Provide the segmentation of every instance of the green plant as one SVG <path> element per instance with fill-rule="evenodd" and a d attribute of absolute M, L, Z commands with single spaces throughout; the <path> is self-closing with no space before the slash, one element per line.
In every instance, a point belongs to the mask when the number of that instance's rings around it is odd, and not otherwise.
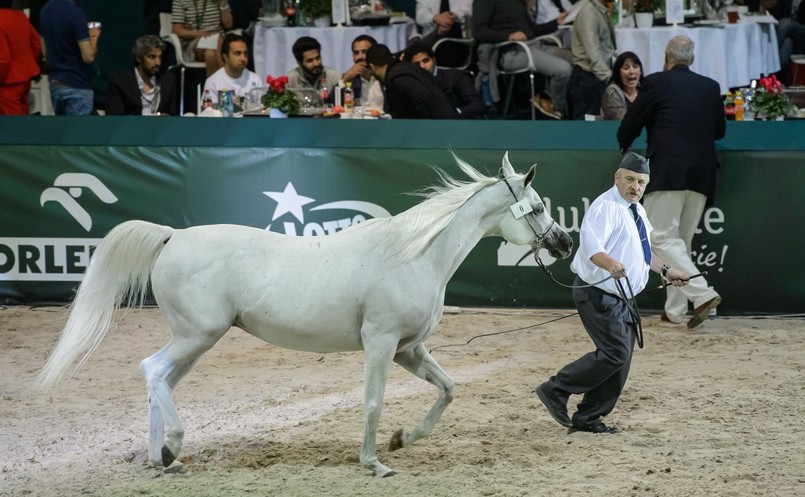
<path fill-rule="evenodd" d="M 330 17 L 332 14 L 332 5 L 331 0 L 303 0 L 302 5 L 302 11 L 306 17 L 313 19 L 324 17 Z"/>
<path fill-rule="evenodd" d="M 758 117 L 762 117 L 767 120 L 776 120 L 778 117 L 790 115 L 796 113 L 796 107 L 793 105 L 788 96 L 783 93 L 782 84 L 777 80 L 776 76 L 773 75 L 767 78 L 761 78 L 759 87 L 754 93 L 752 97 L 752 107 Z"/>
<path fill-rule="evenodd" d="M 296 114 L 299 112 L 299 104 L 294 92 L 286 89 L 288 79 L 285 75 L 275 79 L 269 75 L 266 79 L 270 89 L 262 96 L 261 101 L 262 105 L 266 108 L 271 108 L 276 109 L 289 115 Z"/>
<path fill-rule="evenodd" d="M 652 13 L 656 10 L 657 6 L 655 5 L 654 0 L 634 0 L 633 9 L 635 13 Z"/>

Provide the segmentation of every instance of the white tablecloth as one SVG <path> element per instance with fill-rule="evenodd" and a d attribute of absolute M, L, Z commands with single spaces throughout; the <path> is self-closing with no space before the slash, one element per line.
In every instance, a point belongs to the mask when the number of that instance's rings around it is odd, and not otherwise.
<path fill-rule="evenodd" d="M 318 40 L 322 47 L 321 53 L 323 64 L 343 72 L 353 65 L 351 47 L 352 40 L 362 34 L 367 34 L 376 39 L 378 43 L 387 45 L 393 53 L 405 48 L 409 37 L 414 31 L 414 23 L 396 23 L 385 26 L 351 26 L 318 28 L 320 27 L 269 27 L 258 24 L 255 32 L 254 43 L 255 71 L 263 81 L 267 75 L 277 76 L 285 74 L 298 65 L 292 53 L 292 45 L 299 37 L 310 36 Z"/>
<path fill-rule="evenodd" d="M 628 51 L 636 53 L 642 62 L 645 74 L 649 74 L 663 70 L 665 48 L 671 37 L 678 35 L 686 35 L 695 42 L 694 62 L 691 68 L 694 72 L 710 77 L 720 84 L 722 94 L 732 87 L 747 86 L 753 79 L 779 71 L 780 67 L 776 33 L 772 24 L 748 23 L 728 24 L 721 27 L 656 27 L 640 29 L 634 28 L 616 28 L 617 53 Z"/>

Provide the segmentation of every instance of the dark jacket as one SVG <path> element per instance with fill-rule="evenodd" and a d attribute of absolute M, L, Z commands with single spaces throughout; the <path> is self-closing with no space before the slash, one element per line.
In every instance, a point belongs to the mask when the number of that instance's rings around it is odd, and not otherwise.
<path fill-rule="evenodd" d="M 117 73 L 110 78 L 109 85 L 107 90 L 105 106 L 107 115 L 142 115 L 141 95 L 134 72 L 135 68 L 127 68 Z M 167 72 L 158 77 L 160 100 L 157 110 L 160 114 L 179 115 L 177 90 L 175 79 L 171 73 Z"/>
<path fill-rule="evenodd" d="M 459 115 L 450 103 L 437 80 L 432 74 L 409 62 L 401 62 L 395 60 L 388 65 L 384 82 L 386 91 L 385 104 L 387 112 L 394 118 L 425 119 L 458 119 Z"/>
<path fill-rule="evenodd" d="M 693 72 L 686 65 L 677 65 L 670 70 L 652 74 L 646 77 L 637 98 L 629 108 L 617 132 L 618 141 L 622 150 L 627 150 L 645 127 L 647 131 L 647 156 L 650 160 L 650 180 L 645 192 L 690 190 L 706 195 L 709 205 L 714 199 L 717 162 L 714 141 L 724 137 L 726 128 L 725 115 L 718 82 Z"/>
<path fill-rule="evenodd" d="M 460 70 L 444 69 L 439 69 L 436 74 L 436 77 L 439 81 L 450 103 L 459 113 L 459 118 L 464 119 L 474 119 L 481 118 L 486 112 L 486 107 L 470 76 L 465 72 Z"/>
<path fill-rule="evenodd" d="M 528 39 L 555 32 L 558 28 L 558 24 L 555 20 L 544 24 L 535 24 L 528 13 L 523 0 L 473 0 L 472 33 L 474 39 L 482 43 L 496 43 L 507 41 L 510 34 L 519 31 L 524 32 Z"/>

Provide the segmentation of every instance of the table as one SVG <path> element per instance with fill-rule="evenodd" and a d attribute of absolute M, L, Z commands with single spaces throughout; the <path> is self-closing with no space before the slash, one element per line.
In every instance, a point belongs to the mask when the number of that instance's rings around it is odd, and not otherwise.
<path fill-rule="evenodd" d="M 722 94 L 732 87 L 748 86 L 752 79 L 779 71 L 780 65 L 776 32 L 773 25 L 767 23 L 744 22 L 716 27 L 711 26 L 691 27 L 656 26 L 649 28 L 616 28 L 616 40 L 618 53 L 629 51 L 636 53 L 642 62 L 645 75 L 663 70 L 665 48 L 671 37 L 678 35 L 685 35 L 691 38 L 695 44 L 693 71 L 711 78 L 719 83 Z"/>
<path fill-rule="evenodd" d="M 393 53 L 406 48 L 408 38 L 415 32 L 415 24 L 411 22 L 390 24 L 386 26 L 303 27 L 271 27 L 260 24 L 256 27 L 254 41 L 254 50 L 255 72 L 264 81 L 267 75 L 277 76 L 285 74 L 298 65 L 292 53 L 292 45 L 299 37 L 310 36 L 318 40 L 322 46 L 321 52 L 323 64 L 343 72 L 353 65 L 351 46 L 352 40 L 362 34 L 367 34 L 376 39 L 378 43 L 387 45 Z"/>

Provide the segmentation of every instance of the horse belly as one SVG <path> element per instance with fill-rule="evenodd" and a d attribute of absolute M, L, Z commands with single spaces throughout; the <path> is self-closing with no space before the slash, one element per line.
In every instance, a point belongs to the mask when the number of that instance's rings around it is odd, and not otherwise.
<path fill-rule="evenodd" d="M 274 345 L 295 350 L 315 352 L 340 352 L 361 350 L 360 327 L 355 318 L 343 315 L 337 316 L 332 313 L 312 312 L 299 312 L 295 309 L 279 309 L 265 310 L 260 311 L 252 310 L 243 313 L 235 324 L 254 336 Z"/>

